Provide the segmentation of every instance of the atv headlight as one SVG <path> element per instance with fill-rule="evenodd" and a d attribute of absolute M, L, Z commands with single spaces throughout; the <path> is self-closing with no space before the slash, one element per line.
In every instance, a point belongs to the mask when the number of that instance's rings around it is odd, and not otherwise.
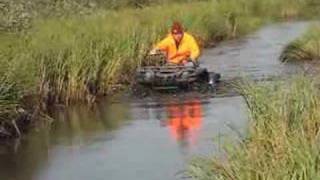
<path fill-rule="evenodd" d="M 145 81 L 147 82 L 151 82 L 155 79 L 154 78 L 155 75 L 153 71 L 147 71 L 145 74 Z"/>
<path fill-rule="evenodd" d="M 187 79 L 189 76 L 189 72 L 186 71 L 182 73 L 181 76 L 182 79 Z"/>

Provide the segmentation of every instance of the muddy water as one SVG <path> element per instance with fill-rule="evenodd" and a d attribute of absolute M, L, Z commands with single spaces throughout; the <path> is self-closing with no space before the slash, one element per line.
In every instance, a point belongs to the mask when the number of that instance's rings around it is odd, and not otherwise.
<path fill-rule="evenodd" d="M 107 100 L 97 105 L 92 111 L 83 106 L 75 106 L 64 110 L 58 109 L 53 113 L 57 121 L 49 128 L 40 128 L 26 137 L 13 143 L 0 145 L 0 179 L 7 180 L 100 180 L 108 179 L 113 180 L 133 179 L 142 180 L 179 179 L 183 177 L 183 171 L 186 167 L 189 160 L 195 155 L 219 154 L 221 136 L 235 139 L 240 139 L 244 134 L 247 122 L 246 109 L 242 98 L 238 96 L 213 98 L 195 94 L 186 94 L 178 96 L 168 95 L 155 96 L 142 99 L 135 99 L 124 95 Z M 243 76 L 259 80 L 271 77 L 287 76 L 296 73 L 299 68 L 295 65 L 282 65 L 277 59 L 283 47 L 306 29 L 308 23 L 286 23 L 268 26 L 245 38 L 221 44 L 217 48 L 205 50 L 202 59 L 203 64 L 216 71 L 221 73 L 225 82 Z"/>

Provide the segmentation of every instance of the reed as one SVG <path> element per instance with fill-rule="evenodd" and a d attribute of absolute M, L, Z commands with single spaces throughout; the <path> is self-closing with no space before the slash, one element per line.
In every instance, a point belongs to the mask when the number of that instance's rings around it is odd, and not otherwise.
<path fill-rule="evenodd" d="M 18 112 L 17 112 L 19 100 L 19 92 L 15 86 L 15 85 L 9 82 L 3 77 L 1 77 L 0 82 L 0 138 L 5 137 L 5 136 L 10 134 L 8 128 L 9 127 L 13 127 L 12 125 L 15 121 L 18 116 Z"/>

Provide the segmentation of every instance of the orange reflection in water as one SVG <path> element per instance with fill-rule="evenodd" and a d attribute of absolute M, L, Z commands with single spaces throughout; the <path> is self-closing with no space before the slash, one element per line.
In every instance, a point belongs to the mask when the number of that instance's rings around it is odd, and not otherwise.
<path fill-rule="evenodd" d="M 182 104 L 171 105 L 167 107 L 168 115 L 168 117 L 167 124 L 170 130 L 171 137 L 175 140 L 180 141 L 186 141 L 192 145 L 195 143 L 202 123 L 202 107 L 200 101 L 196 100 L 191 100 L 193 101 L 189 101 Z"/>

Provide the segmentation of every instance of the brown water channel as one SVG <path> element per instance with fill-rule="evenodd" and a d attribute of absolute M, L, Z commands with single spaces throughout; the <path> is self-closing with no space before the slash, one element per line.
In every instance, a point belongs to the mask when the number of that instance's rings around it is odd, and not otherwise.
<path fill-rule="evenodd" d="M 190 159 L 197 155 L 219 154 L 220 150 L 220 136 L 226 136 L 238 140 L 245 132 L 247 121 L 246 108 L 242 98 L 238 96 L 212 98 L 195 94 L 185 94 L 180 96 L 165 95 L 136 99 L 125 96 L 115 97 L 100 103 L 92 110 L 80 105 L 71 107 L 67 109 L 57 109 L 54 114 L 56 120 L 50 128 L 40 128 L 23 138 L 12 143 L 0 145 L 0 180 L 7 180 L 108 180 L 143 179 L 148 180 L 179 179 L 183 176 L 181 172 L 185 169 Z M 225 82 L 244 76 L 258 80 L 269 78 L 288 76 L 296 73 L 299 69 L 297 65 L 282 64 L 277 60 L 283 47 L 292 40 L 301 34 L 307 27 L 308 23 L 293 22 L 271 25 L 263 28 L 259 31 L 245 38 L 220 44 L 217 48 L 205 50 L 202 59 L 203 64 L 213 70 L 221 73 Z"/>

